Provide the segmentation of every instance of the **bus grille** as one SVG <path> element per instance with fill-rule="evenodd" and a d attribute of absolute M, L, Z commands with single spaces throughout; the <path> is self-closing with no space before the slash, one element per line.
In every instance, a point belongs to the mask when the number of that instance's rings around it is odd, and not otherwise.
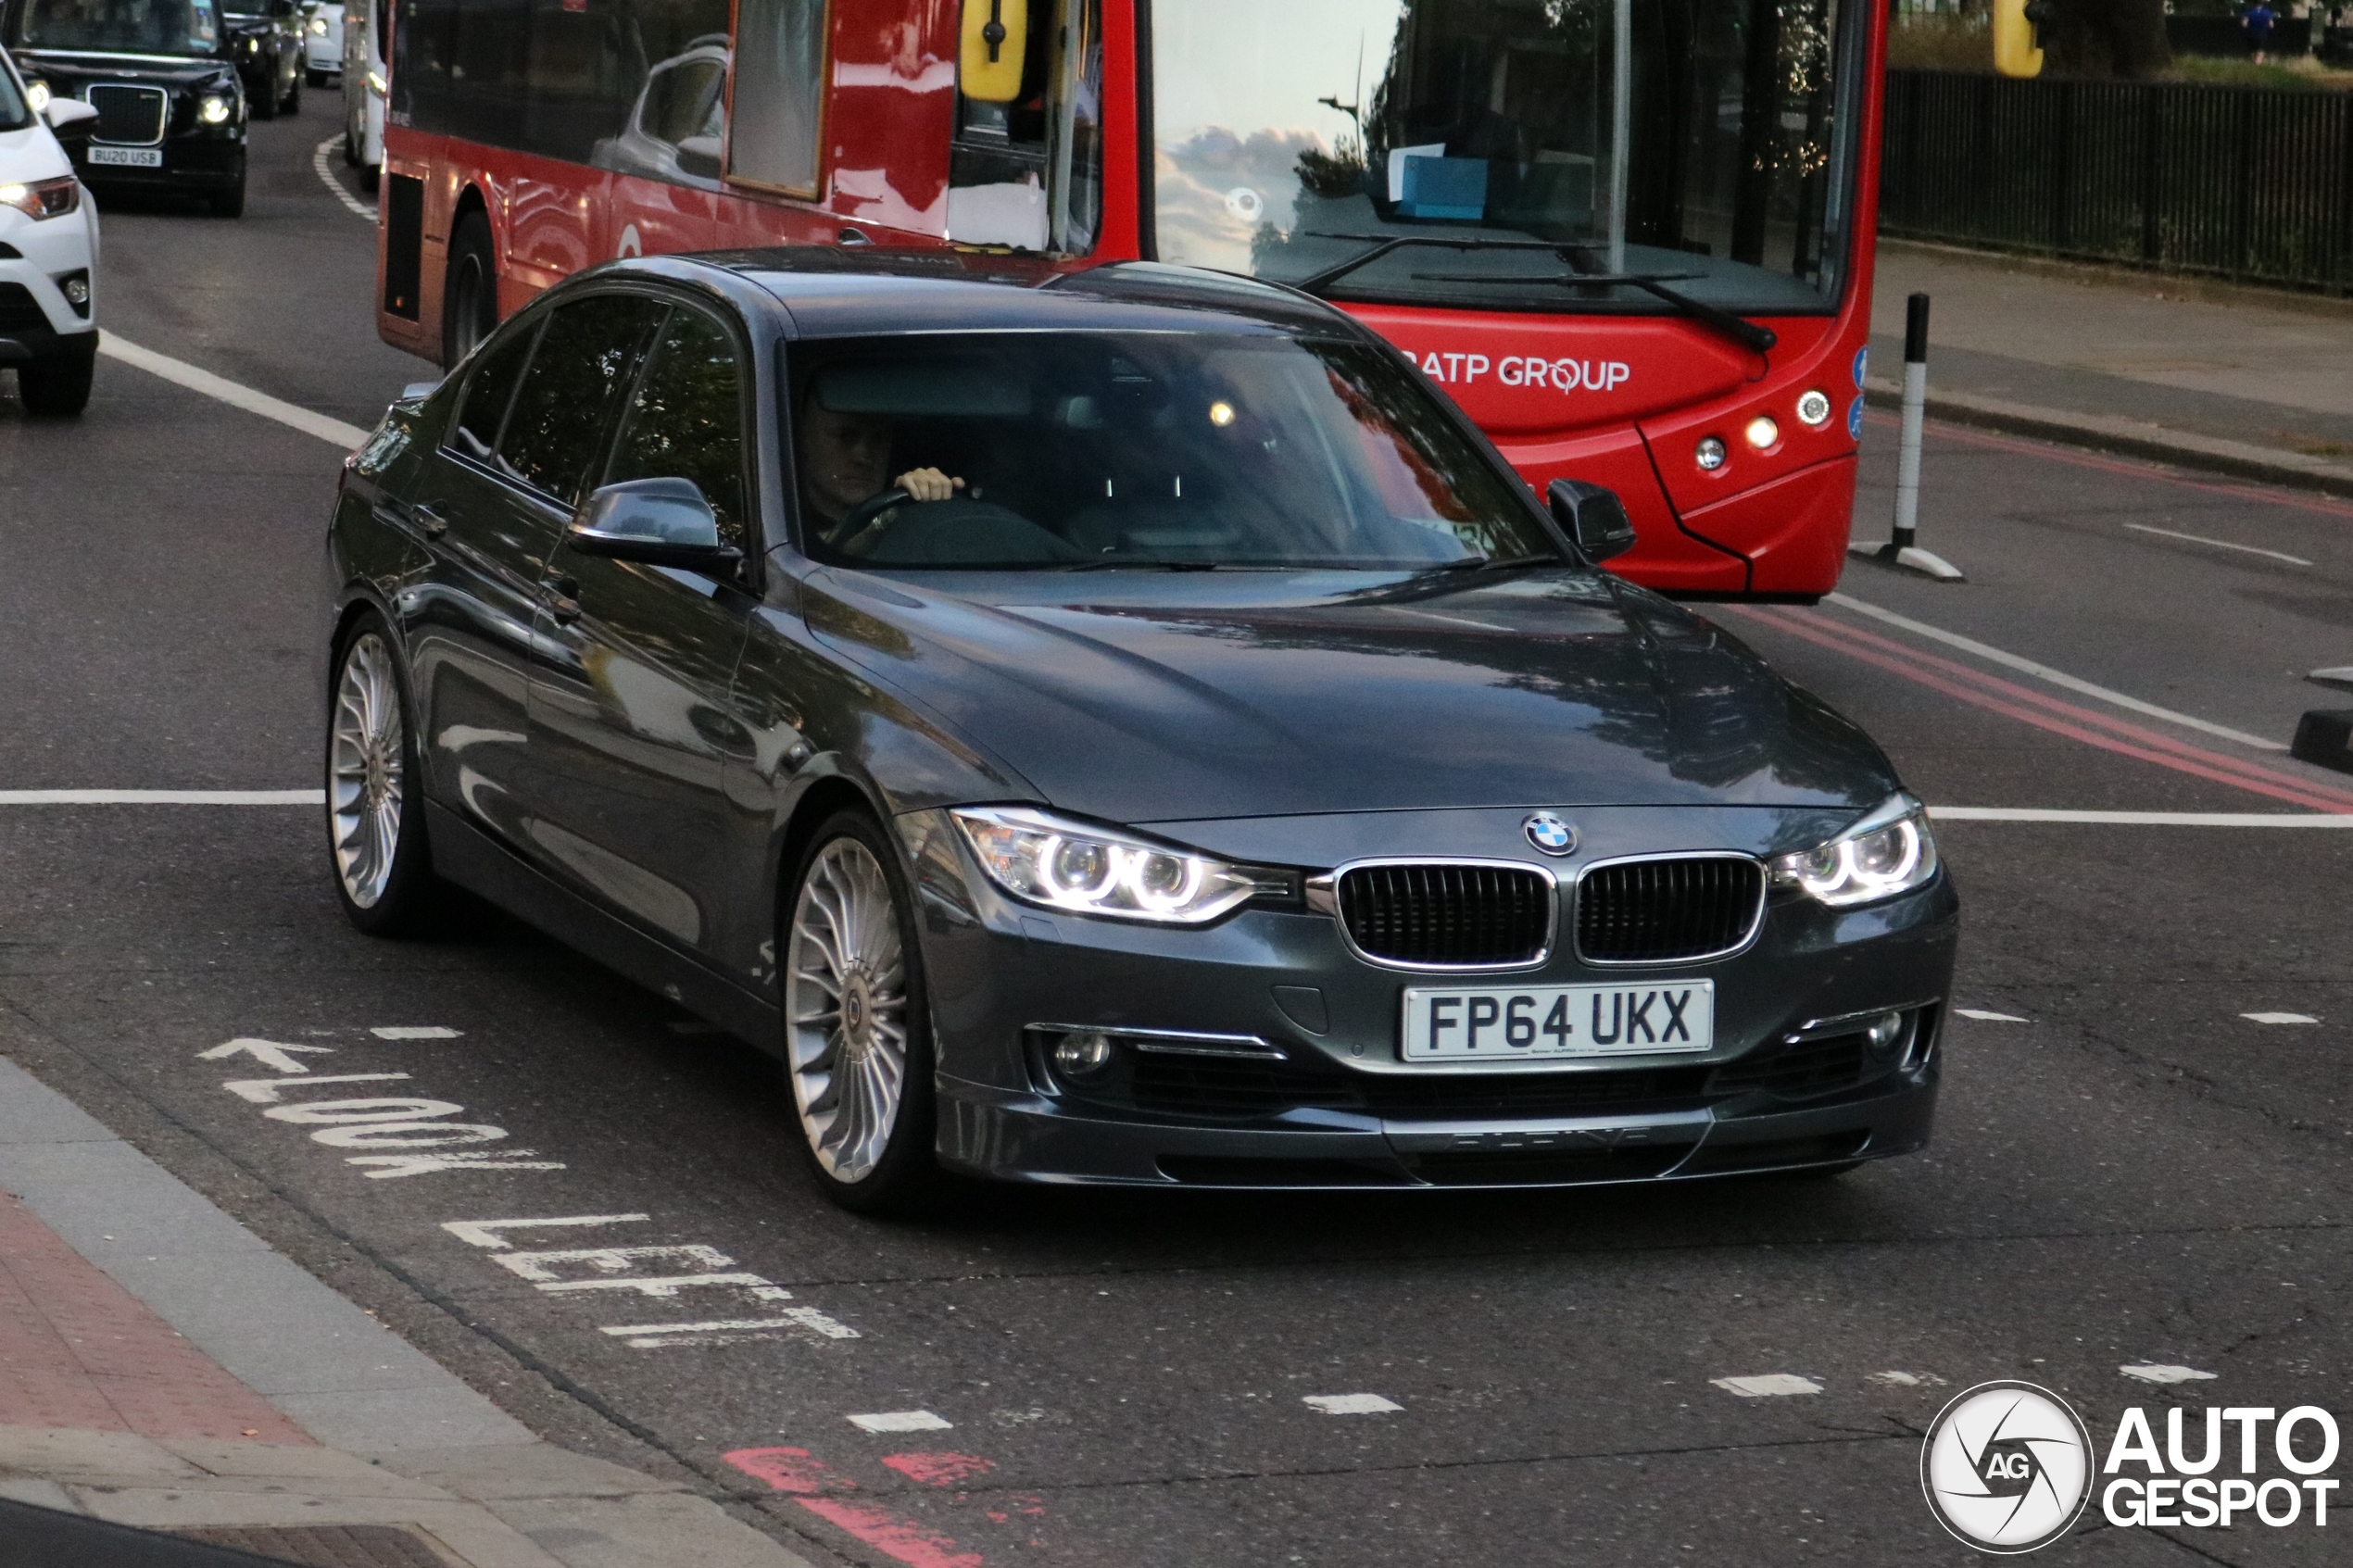
<path fill-rule="evenodd" d="M 1602 866 L 1588 872 L 1578 886 L 1577 926 L 1578 951 L 1586 960 L 1611 963 L 1644 963 L 1689 960 L 1736 950 L 1749 941 L 1762 914 L 1765 872 L 1761 864 L 1744 857 L 1716 856 L 1645 860 Z"/>

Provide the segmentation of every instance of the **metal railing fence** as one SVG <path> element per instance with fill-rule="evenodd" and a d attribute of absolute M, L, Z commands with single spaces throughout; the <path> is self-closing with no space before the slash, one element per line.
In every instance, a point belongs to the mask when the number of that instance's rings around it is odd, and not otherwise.
<path fill-rule="evenodd" d="M 2353 94 L 2163 82 L 2017 79 L 1954 72 L 1900 69 L 1889 71 L 1880 223 L 1884 235 L 2125 263 L 2337 293 L 2353 293 Z"/>

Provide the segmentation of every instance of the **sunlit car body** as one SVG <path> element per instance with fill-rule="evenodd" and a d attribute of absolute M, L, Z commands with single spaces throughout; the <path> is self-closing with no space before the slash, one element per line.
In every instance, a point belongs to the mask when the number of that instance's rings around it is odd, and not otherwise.
<path fill-rule="evenodd" d="M 498 330 L 437 391 L 397 405 L 349 467 L 329 541 L 334 646 L 329 822 L 341 898 L 364 930 L 415 924 L 444 878 L 476 890 L 786 1058 L 816 1173 L 841 1202 L 896 1202 L 924 1165 L 1037 1182 L 1310 1187 L 1555 1185 L 1836 1166 L 1920 1148 L 1930 1133 L 1957 907 L 1918 809 L 1869 740 L 1702 618 L 1595 570 L 1570 540 L 1610 508 L 1565 494 L 1550 519 L 1466 422 L 1391 350 L 1336 312 L 1276 287 L 1141 263 L 1055 277 L 1008 258 L 861 257 L 829 250 L 620 262 L 568 281 Z M 933 463 L 969 486 L 941 502 L 888 491 L 840 510 L 825 490 L 882 430 L 891 473 Z"/>
<path fill-rule="evenodd" d="M 85 144 L 93 115 L 81 105 L 31 91 L 5 52 L 0 50 L 0 365 L 16 368 L 20 397 L 31 413 L 69 415 L 81 413 L 91 391 L 96 345 L 95 298 L 99 230 L 95 206 L 85 199 L 67 147 Z"/>
<path fill-rule="evenodd" d="M 303 67 L 308 86 L 324 87 L 341 77 L 344 52 L 343 36 L 344 16 L 342 0 L 308 0 L 302 12 Z"/>

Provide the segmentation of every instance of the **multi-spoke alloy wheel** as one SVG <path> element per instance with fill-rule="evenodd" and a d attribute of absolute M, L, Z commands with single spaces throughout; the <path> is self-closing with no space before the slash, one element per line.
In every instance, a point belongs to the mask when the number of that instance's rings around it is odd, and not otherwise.
<path fill-rule="evenodd" d="M 393 655 L 381 635 L 370 631 L 354 639 L 346 651 L 337 685 L 330 735 L 329 807 L 334 859 L 345 896 L 359 909 L 373 909 L 384 897 L 393 875 L 400 844 L 407 784 L 405 727 Z"/>
<path fill-rule="evenodd" d="M 784 939 L 784 1041 L 794 1097 L 819 1174 L 837 1200 L 866 1210 L 904 1204 L 929 1173 L 929 1040 L 925 1033 L 920 960 L 912 955 L 882 834 L 861 816 L 840 816 L 824 827 L 800 874 Z"/>

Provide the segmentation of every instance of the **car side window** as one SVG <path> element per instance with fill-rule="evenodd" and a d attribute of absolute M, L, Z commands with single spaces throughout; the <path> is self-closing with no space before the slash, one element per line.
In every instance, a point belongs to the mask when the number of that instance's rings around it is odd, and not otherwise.
<path fill-rule="evenodd" d="M 578 500 L 589 465 L 599 451 L 615 401 L 635 377 L 648 335 L 666 307 L 640 295 L 600 295 L 559 306 L 545 325 L 498 440 L 494 461 L 505 473 L 568 506 Z"/>
<path fill-rule="evenodd" d="M 449 445 L 468 457 L 483 462 L 492 462 L 499 431 L 537 334 L 537 322 L 513 332 L 490 349 L 468 380 Z"/>
<path fill-rule="evenodd" d="M 603 483 L 647 478 L 685 478 L 695 482 L 713 508 L 723 540 L 739 548 L 749 549 L 744 495 L 744 426 L 739 364 L 733 338 L 718 322 L 697 309 L 675 307 L 661 330 L 627 409 Z"/>

